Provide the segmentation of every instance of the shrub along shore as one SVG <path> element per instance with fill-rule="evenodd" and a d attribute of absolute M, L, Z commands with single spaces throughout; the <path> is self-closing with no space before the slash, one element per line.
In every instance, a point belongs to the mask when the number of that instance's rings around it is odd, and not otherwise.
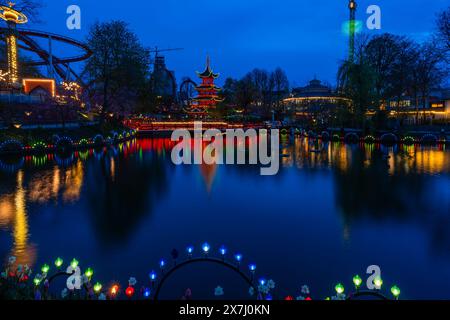
<path fill-rule="evenodd" d="M 0 131 L 0 155 L 19 154 L 30 154 L 48 152 L 64 152 L 98 146 L 102 146 L 121 142 L 134 138 L 136 133 L 135 131 L 118 123 L 114 124 L 110 123 L 97 124 L 81 126 L 74 128 L 44 129 L 43 128 L 31 129 L 22 129 L 18 128 L 8 129 Z"/>

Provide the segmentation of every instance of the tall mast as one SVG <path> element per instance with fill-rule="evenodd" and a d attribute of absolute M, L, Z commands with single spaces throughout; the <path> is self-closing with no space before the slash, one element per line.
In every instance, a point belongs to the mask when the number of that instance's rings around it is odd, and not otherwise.
<path fill-rule="evenodd" d="M 350 62 L 354 62 L 355 54 L 355 43 L 356 23 L 356 13 L 357 5 L 355 0 L 350 0 L 349 3 L 350 16 L 349 27 L 349 60 Z"/>

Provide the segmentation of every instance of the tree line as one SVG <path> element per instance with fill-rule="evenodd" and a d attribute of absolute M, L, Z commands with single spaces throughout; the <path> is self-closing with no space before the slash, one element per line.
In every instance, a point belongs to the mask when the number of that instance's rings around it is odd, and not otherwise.
<path fill-rule="evenodd" d="M 426 108 L 433 89 L 440 88 L 448 78 L 449 74 L 450 30 L 450 8 L 438 15 L 437 22 L 437 32 L 424 42 L 419 43 L 406 37 L 390 34 L 384 34 L 371 37 L 362 34 L 357 40 L 355 50 L 355 57 L 353 61 L 347 60 L 340 64 L 337 76 L 338 88 L 339 92 L 353 101 L 352 107 L 346 118 L 347 123 L 364 127 L 367 123 L 365 115 L 368 110 L 374 110 L 376 120 L 386 119 L 386 111 L 382 110 L 388 103 L 396 111 L 400 111 L 405 97 L 411 98 L 416 111 L 415 122 L 419 123 L 423 115 L 421 111 Z"/>

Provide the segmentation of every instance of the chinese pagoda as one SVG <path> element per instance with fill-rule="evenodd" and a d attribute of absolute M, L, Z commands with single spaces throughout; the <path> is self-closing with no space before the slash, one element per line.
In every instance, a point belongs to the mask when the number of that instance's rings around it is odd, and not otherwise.
<path fill-rule="evenodd" d="M 187 113 L 193 118 L 198 119 L 202 119 L 206 117 L 208 110 L 216 107 L 217 103 L 223 101 L 219 98 L 218 93 L 221 89 L 214 84 L 214 80 L 218 78 L 220 74 L 216 74 L 211 70 L 210 63 L 210 59 L 208 55 L 206 65 L 206 69 L 201 73 L 197 72 L 198 77 L 202 80 L 202 83 L 195 88 L 198 93 L 197 97 L 193 99 L 194 102 L 190 109 Z"/>

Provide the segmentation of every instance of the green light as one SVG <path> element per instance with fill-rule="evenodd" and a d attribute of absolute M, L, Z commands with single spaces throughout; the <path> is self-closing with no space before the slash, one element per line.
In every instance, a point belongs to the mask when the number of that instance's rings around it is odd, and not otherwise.
<path fill-rule="evenodd" d="M 363 22 L 358 20 L 353 21 L 355 22 L 350 21 L 346 21 L 342 26 L 342 33 L 346 35 L 350 35 L 353 30 L 355 34 L 361 33 L 361 32 L 363 28 Z"/>
<path fill-rule="evenodd" d="M 399 298 L 401 292 L 399 288 L 398 287 L 394 285 L 391 289 L 391 292 L 393 296 L 397 299 L 398 299 L 398 296 Z"/>
<path fill-rule="evenodd" d="M 34 278 L 33 282 L 35 286 L 39 286 L 41 282 L 41 279 L 40 279 L 36 277 L 37 278 Z"/>
<path fill-rule="evenodd" d="M 340 283 L 338 283 L 335 287 L 336 292 L 339 294 L 340 294 L 344 293 L 345 289 L 343 285 Z"/>
<path fill-rule="evenodd" d="M 97 293 L 97 294 L 101 291 L 102 287 L 102 286 L 98 281 L 94 286 L 93 288 L 95 293 Z"/>
<path fill-rule="evenodd" d="M 91 268 L 88 268 L 85 272 L 86 277 L 90 278 L 89 279 L 93 276 L 94 272 Z"/>
<path fill-rule="evenodd" d="M 70 264 L 73 269 L 74 267 L 74 269 L 78 267 L 79 261 L 74 258 L 71 262 Z"/>
<path fill-rule="evenodd" d="M 383 280 L 379 277 L 377 277 L 376 279 L 375 277 L 374 284 L 376 288 L 376 289 L 380 290 L 383 284 Z"/>
<path fill-rule="evenodd" d="M 358 288 L 359 290 L 360 285 L 361 287 L 362 281 L 362 280 L 360 276 L 358 275 L 357 275 L 353 277 L 353 282 L 357 290 Z"/>
<path fill-rule="evenodd" d="M 45 264 L 41 267 L 41 272 L 45 274 L 47 274 L 50 269 L 49 265 Z"/>
<path fill-rule="evenodd" d="M 61 267 L 63 263 L 63 259 L 59 257 L 55 260 L 55 265 L 58 269 L 59 268 Z"/>

